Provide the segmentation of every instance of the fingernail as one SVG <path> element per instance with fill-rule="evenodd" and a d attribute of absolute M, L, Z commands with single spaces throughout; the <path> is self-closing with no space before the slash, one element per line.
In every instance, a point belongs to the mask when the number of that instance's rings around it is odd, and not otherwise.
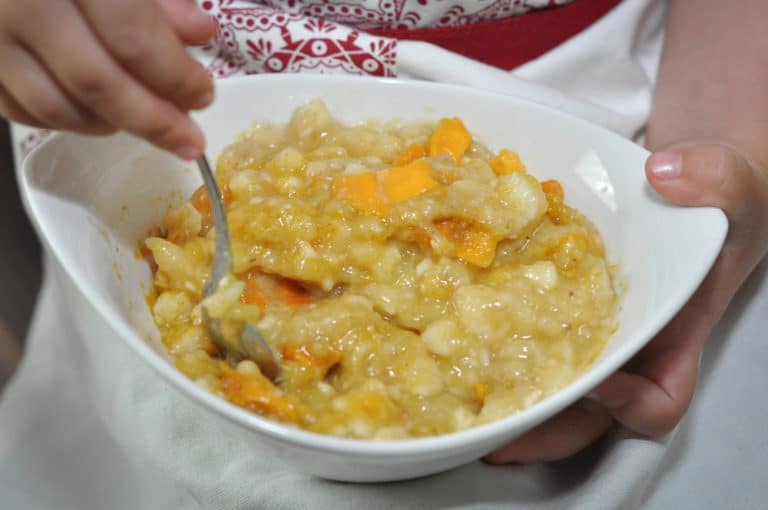
<path fill-rule="evenodd" d="M 193 146 L 183 146 L 174 150 L 174 153 L 182 159 L 189 161 L 197 159 L 201 154 L 201 149 L 197 147 Z"/>
<path fill-rule="evenodd" d="M 669 180 L 678 178 L 681 174 L 682 162 L 682 158 L 680 154 L 676 152 L 658 152 L 651 155 L 648 160 L 648 169 L 658 180 Z"/>

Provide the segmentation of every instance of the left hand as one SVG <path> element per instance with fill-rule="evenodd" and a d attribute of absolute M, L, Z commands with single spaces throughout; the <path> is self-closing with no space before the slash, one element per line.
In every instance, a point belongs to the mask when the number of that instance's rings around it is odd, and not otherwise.
<path fill-rule="evenodd" d="M 208 72 L 187 51 L 185 46 L 203 44 L 214 35 L 215 23 L 190 0 L 41 0 L 0 0 L 0 117 L 39 128 L 73 131 L 90 135 L 110 134 L 119 129 L 132 133 L 187 160 L 196 159 L 202 153 L 205 143 L 203 134 L 190 117 L 190 111 L 204 108 L 213 100 L 213 81 Z"/>
<path fill-rule="evenodd" d="M 693 395 L 702 351 L 706 339 L 740 286 L 768 251 L 768 170 L 748 160 L 733 147 L 724 144 L 695 142 L 676 145 L 651 155 L 646 164 L 646 175 L 651 185 L 663 196 L 673 203 L 684 206 L 713 206 L 723 209 L 729 221 L 729 232 L 720 254 L 708 275 L 695 294 L 675 317 L 633 360 L 598 386 L 584 399 L 488 456 L 485 461 L 495 464 L 513 462 L 524 463 L 554 461 L 575 454 L 603 435 L 617 422 L 642 435 L 659 436 L 671 431 L 685 414 Z"/>

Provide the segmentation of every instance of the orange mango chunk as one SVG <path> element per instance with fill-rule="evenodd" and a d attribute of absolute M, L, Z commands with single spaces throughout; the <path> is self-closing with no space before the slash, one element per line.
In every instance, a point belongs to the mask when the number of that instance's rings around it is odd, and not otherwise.
<path fill-rule="evenodd" d="M 200 186 L 193 194 L 190 200 L 190 202 L 201 215 L 204 218 L 208 217 L 212 214 L 211 203 L 206 189 L 204 186 Z"/>
<path fill-rule="evenodd" d="M 380 192 L 378 179 L 376 174 L 372 172 L 367 172 L 354 175 L 340 175 L 335 177 L 333 185 L 333 190 L 334 194 L 351 205 L 356 209 L 366 213 L 381 214 L 385 212 L 387 207 L 386 201 Z"/>
<path fill-rule="evenodd" d="M 401 202 L 439 186 L 433 177 L 431 165 L 426 161 L 420 159 L 402 166 L 393 167 L 375 172 L 368 172 L 355 175 L 341 175 L 334 178 L 333 190 L 335 195 L 348 203 L 361 212 L 381 215 L 385 214 L 389 205 Z"/>
<path fill-rule="evenodd" d="M 432 169 L 430 164 L 424 160 L 418 160 L 403 166 L 395 167 L 382 171 L 382 184 L 384 193 L 390 203 L 396 203 L 401 202 L 437 187 L 439 185 L 432 176 Z"/>
<path fill-rule="evenodd" d="M 400 166 L 405 165 L 413 161 L 426 156 L 427 152 L 426 148 L 424 144 L 412 144 L 394 158 L 392 164 L 395 166 Z"/>
<path fill-rule="evenodd" d="M 190 202 L 198 211 L 203 217 L 211 216 L 212 212 L 211 203 L 207 190 L 204 186 L 200 186 L 193 194 L 190 200 Z M 232 200 L 232 194 L 229 188 L 228 184 L 224 184 L 218 183 L 219 192 L 224 205 L 228 205 Z"/>
<path fill-rule="evenodd" d="M 518 153 L 507 149 L 502 149 L 495 158 L 493 158 L 487 161 L 496 175 L 504 175 L 514 173 L 526 173 L 526 168 L 520 158 Z"/>
<path fill-rule="evenodd" d="M 213 225 L 212 206 L 205 186 L 200 186 L 193 194 L 190 199 L 191 204 L 200 214 L 202 218 L 202 227 L 200 235 L 205 235 Z M 219 188 L 222 200 L 225 206 L 229 204 L 232 200 L 232 194 L 227 184 L 223 185 L 219 184 Z"/>
<path fill-rule="evenodd" d="M 257 305 L 263 313 L 268 304 L 277 303 L 286 304 L 293 308 L 314 302 L 313 297 L 298 283 L 289 279 L 282 279 L 278 281 L 273 277 L 267 276 L 254 269 L 240 277 L 246 283 L 240 298 L 241 303 Z"/>
<path fill-rule="evenodd" d="M 560 182 L 554 179 L 552 179 L 541 182 L 542 189 L 545 193 L 554 195 L 562 199 L 564 198 L 564 190 Z"/>
<path fill-rule="evenodd" d="M 465 152 L 470 146 L 472 142 L 472 138 L 462 122 L 459 118 L 445 118 L 440 120 L 438 126 L 429 139 L 428 150 L 429 156 L 434 156 L 445 153 L 449 153 L 456 162 L 460 161 Z"/>
<path fill-rule="evenodd" d="M 454 218 L 445 218 L 434 221 L 435 228 L 456 245 L 453 256 L 477 267 L 488 267 L 495 258 L 497 242 L 491 235 L 475 227 L 465 220 Z"/>
<path fill-rule="evenodd" d="M 220 363 L 222 372 L 221 379 L 222 390 L 229 401 L 236 405 L 247 408 L 259 414 L 273 416 L 283 421 L 298 422 L 300 414 L 297 404 L 285 396 L 281 390 L 273 385 L 269 380 L 259 373 L 243 374 L 231 368 L 225 362 Z"/>
<path fill-rule="evenodd" d="M 489 266 L 495 259 L 497 242 L 488 233 L 480 231 L 469 231 L 465 236 L 465 240 L 459 247 L 455 253 L 455 256 L 475 266 L 484 268 Z"/>

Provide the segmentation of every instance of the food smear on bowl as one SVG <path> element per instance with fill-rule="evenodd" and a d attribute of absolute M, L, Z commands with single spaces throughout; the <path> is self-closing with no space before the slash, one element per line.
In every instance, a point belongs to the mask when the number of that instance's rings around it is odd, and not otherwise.
<path fill-rule="evenodd" d="M 253 360 L 221 360 L 202 320 L 202 290 L 211 270 L 215 248 L 210 205 L 202 186 L 189 200 L 169 210 L 164 220 L 164 235 L 146 238 L 154 273 L 152 313 L 171 358 L 182 373 L 239 407 L 315 432 L 353 438 L 396 439 L 445 434 L 499 419 L 528 407 L 569 384 L 595 360 L 616 327 L 619 299 L 600 234 L 582 214 L 565 204 L 562 184 L 527 169 L 518 154 L 506 147 L 495 153 L 473 138 L 459 117 L 409 124 L 394 121 L 347 125 L 336 121 L 318 99 L 296 110 L 287 125 L 257 125 L 224 150 L 218 159 L 216 173 L 228 216 L 237 281 L 228 288 L 228 314 L 257 325 L 280 359 L 281 377 L 274 383 L 262 375 Z"/>

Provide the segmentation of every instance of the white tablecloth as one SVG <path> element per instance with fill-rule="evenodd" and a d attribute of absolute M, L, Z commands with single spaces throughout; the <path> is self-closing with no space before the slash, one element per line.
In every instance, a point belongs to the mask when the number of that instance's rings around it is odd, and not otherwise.
<path fill-rule="evenodd" d="M 632 437 L 621 430 L 571 460 L 550 465 L 491 467 L 478 462 L 441 475 L 408 482 L 373 485 L 339 484 L 272 469 L 258 451 L 242 453 L 235 444 L 203 437 L 204 448 L 192 444 L 209 425 L 204 422 L 189 426 L 179 438 L 161 437 L 152 428 L 152 405 L 137 405 L 131 440 L 114 437 L 115 429 L 101 420 L 87 394 L 83 353 L 66 314 L 66 304 L 56 301 L 56 280 L 47 277 L 23 365 L 0 403 L 0 508 L 80 510 L 100 509 L 223 508 L 372 508 L 554 508 L 640 508 L 650 510 L 761 508 L 768 499 L 768 440 L 763 432 L 768 403 L 762 396 L 768 386 L 768 347 L 765 343 L 765 331 L 768 326 L 768 265 L 763 264 L 740 292 L 723 321 L 711 337 L 702 364 L 702 374 L 693 407 L 669 443 Z M 200 410 L 166 388 L 160 388 L 158 403 L 180 420 Z M 126 371 L 150 387 L 163 384 L 151 371 L 126 359 Z"/>

